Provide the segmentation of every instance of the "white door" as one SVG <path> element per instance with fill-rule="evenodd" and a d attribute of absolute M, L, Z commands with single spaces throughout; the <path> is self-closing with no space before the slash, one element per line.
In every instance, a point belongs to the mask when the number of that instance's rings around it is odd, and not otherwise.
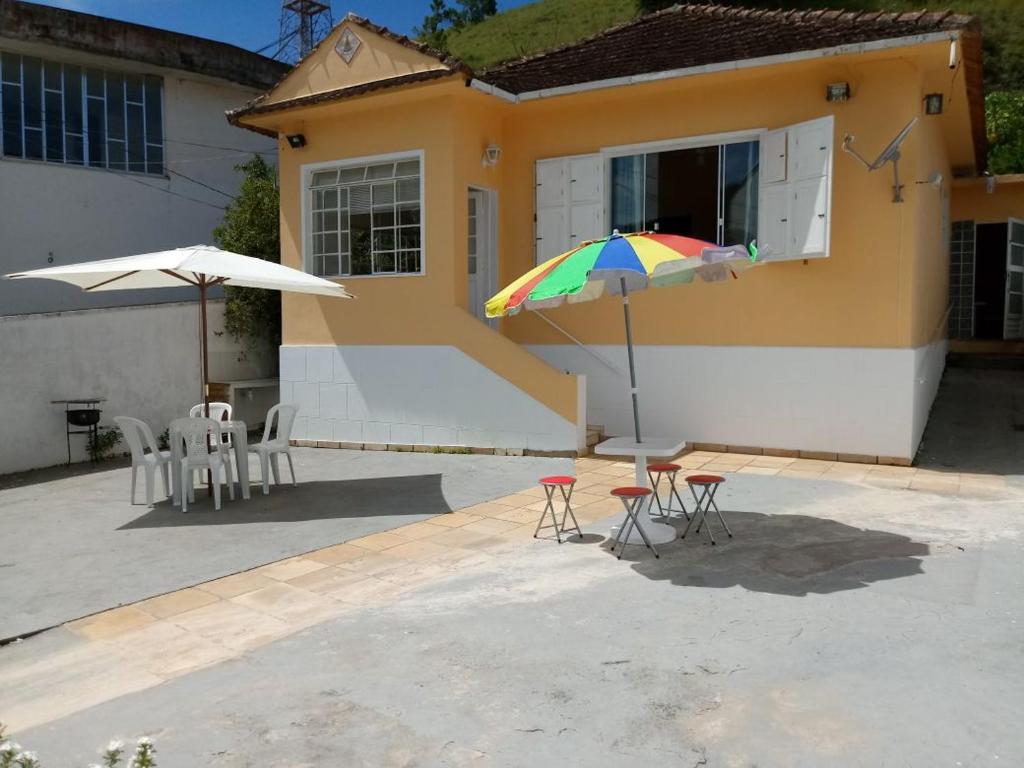
<path fill-rule="evenodd" d="M 1019 339 L 1024 335 L 1022 325 L 1024 318 L 1024 220 L 1010 219 L 1008 229 L 1007 260 L 1004 312 L 1004 339 Z"/>
<path fill-rule="evenodd" d="M 468 198 L 468 310 L 482 321 L 487 321 L 484 304 L 492 294 L 492 283 L 496 277 L 493 260 L 492 225 L 488 194 L 481 190 L 469 190 Z"/>

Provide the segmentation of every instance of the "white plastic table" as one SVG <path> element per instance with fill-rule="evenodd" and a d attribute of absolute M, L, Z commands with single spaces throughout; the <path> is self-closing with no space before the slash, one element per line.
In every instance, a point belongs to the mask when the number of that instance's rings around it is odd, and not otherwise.
<path fill-rule="evenodd" d="M 672 458 L 682 450 L 686 443 L 676 438 L 645 438 L 638 444 L 633 437 L 615 437 L 595 445 L 595 453 L 602 455 L 635 456 L 635 485 L 639 487 L 650 487 L 647 468 L 649 458 Z M 663 544 L 674 540 L 679 535 L 673 526 L 650 520 L 645 508 L 642 508 L 637 516 L 638 522 L 637 526 L 643 529 L 652 544 Z M 634 529 L 629 535 L 629 543 L 643 543 L 640 533 Z M 612 529 L 612 537 L 625 522 L 625 513 L 622 518 Z"/>
<path fill-rule="evenodd" d="M 235 455 L 235 461 L 237 472 L 237 480 L 240 486 L 243 499 L 248 500 L 250 496 L 248 470 L 247 431 L 246 424 L 242 421 L 235 420 L 219 422 L 222 430 L 232 435 L 232 448 Z M 181 434 L 176 430 L 171 430 L 169 436 L 171 455 L 170 467 L 174 506 L 181 507 L 182 495 L 181 461 L 184 456 Z"/>

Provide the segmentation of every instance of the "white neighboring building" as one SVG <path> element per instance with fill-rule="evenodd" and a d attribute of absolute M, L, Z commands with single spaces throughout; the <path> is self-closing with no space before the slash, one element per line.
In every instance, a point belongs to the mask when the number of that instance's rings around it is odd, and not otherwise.
<path fill-rule="evenodd" d="M 226 124 L 224 112 L 263 91 L 284 75 L 287 65 L 227 44 L 31 3 L 0 0 L 0 274 L 213 241 L 212 233 L 242 179 L 235 166 L 257 152 L 276 164 L 276 141 Z M 10 445 L 0 452 L 0 474 L 65 461 L 63 412 L 50 399 L 96 396 L 108 397 L 102 424 L 121 412 L 149 420 L 158 432 L 199 394 L 194 307 L 170 308 L 169 303 L 195 301 L 194 289 L 87 293 L 55 281 L 0 281 L 0 369 L 0 408 L 7 416 L 3 443 L 43 440 L 30 453 Z M 248 354 L 218 337 L 220 356 L 211 363 L 217 378 L 259 378 L 275 374 L 273 358 Z M 140 349 L 111 354 L 110 344 L 130 344 L 164 347 L 166 354 L 142 354 Z M 75 459 L 84 458 L 84 439 L 75 442 Z M 130 391 L 147 393 L 147 397 L 125 398 Z M 180 370 L 191 359 L 195 372 Z M 135 306 L 129 313 L 109 308 Z"/>

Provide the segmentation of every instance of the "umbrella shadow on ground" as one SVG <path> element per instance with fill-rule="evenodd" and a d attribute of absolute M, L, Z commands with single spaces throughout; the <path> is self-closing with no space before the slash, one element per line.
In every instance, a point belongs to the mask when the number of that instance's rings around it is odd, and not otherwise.
<path fill-rule="evenodd" d="M 159 502 L 139 517 L 121 526 L 118 530 L 151 528 L 279 522 L 297 522 L 317 520 L 401 515 L 426 516 L 452 512 L 442 490 L 442 474 L 433 474 L 355 479 L 349 480 L 304 482 L 297 485 L 271 485 L 270 494 L 265 496 L 257 483 L 251 486 L 251 500 L 243 500 L 237 486 L 235 501 L 229 499 L 226 488 L 222 488 L 222 508 L 215 512 L 212 498 L 208 497 L 206 487 L 197 485 L 195 505 L 190 503 L 188 513 L 184 513 L 168 499 Z"/>
<path fill-rule="evenodd" d="M 656 559 L 644 548 L 629 545 L 623 558 L 632 560 L 635 571 L 655 581 L 666 581 L 679 586 L 719 589 L 738 586 L 751 591 L 790 596 L 830 593 L 866 587 L 875 582 L 923 574 L 922 558 L 930 554 L 929 545 L 895 533 L 854 527 L 832 520 L 805 515 L 723 511 L 735 538 L 729 539 L 715 519 L 713 531 L 718 545 L 711 546 L 701 532 L 659 547 L 660 559 Z"/>

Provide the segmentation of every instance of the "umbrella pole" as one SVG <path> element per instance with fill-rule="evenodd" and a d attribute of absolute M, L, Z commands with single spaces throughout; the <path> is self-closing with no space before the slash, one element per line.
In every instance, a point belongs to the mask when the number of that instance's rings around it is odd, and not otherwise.
<path fill-rule="evenodd" d="M 638 407 L 638 396 L 636 380 L 632 334 L 628 291 L 625 278 L 621 276 L 620 283 L 623 301 L 630 379 L 635 438 L 638 444 L 642 442 L 640 427 Z"/>
<path fill-rule="evenodd" d="M 208 384 L 208 357 L 207 334 L 207 313 L 206 309 L 207 283 L 204 275 L 199 279 L 200 307 L 200 341 L 202 357 L 202 377 L 204 414 L 206 418 L 210 418 Z M 208 469 L 207 478 L 208 496 L 212 496 L 212 471 Z"/>

